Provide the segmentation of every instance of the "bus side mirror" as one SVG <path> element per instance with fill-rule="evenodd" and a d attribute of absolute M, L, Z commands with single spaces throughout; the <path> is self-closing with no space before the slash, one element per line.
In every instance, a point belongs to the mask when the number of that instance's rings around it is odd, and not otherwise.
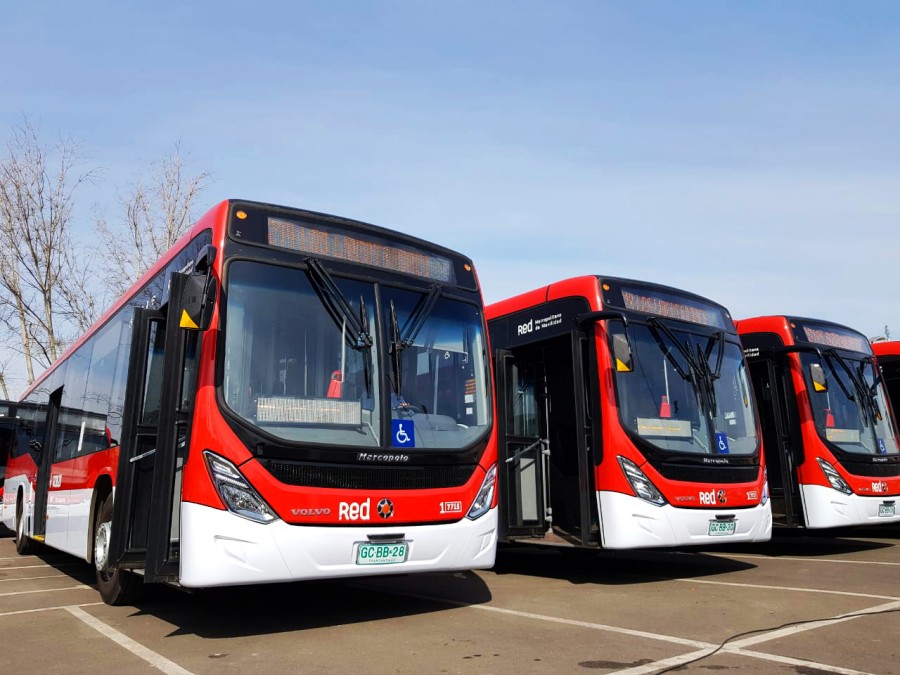
<path fill-rule="evenodd" d="M 818 393 L 827 392 L 828 388 L 826 379 L 825 372 L 821 365 L 817 363 L 812 363 L 809 367 L 810 378 L 813 384 L 814 391 Z"/>
<path fill-rule="evenodd" d="M 179 322 L 180 327 L 189 330 L 196 330 L 203 331 L 207 330 L 210 324 L 217 291 L 217 284 L 214 277 L 203 274 L 196 274 L 187 277 L 183 289 L 181 300 L 181 310 Z"/>
<path fill-rule="evenodd" d="M 632 351 L 626 334 L 613 334 L 612 338 L 613 352 L 617 372 L 632 372 L 633 368 Z"/>

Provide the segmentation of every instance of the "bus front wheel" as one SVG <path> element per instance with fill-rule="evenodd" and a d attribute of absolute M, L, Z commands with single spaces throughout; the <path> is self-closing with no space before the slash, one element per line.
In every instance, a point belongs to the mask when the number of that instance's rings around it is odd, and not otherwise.
<path fill-rule="evenodd" d="M 139 598 L 143 587 L 142 579 L 138 576 L 131 572 L 111 567 L 110 554 L 110 545 L 112 526 L 113 504 L 111 495 L 105 499 L 96 512 L 94 528 L 94 548 L 93 555 L 96 573 L 98 590 L 104 602 L 110 605 L 120 605 L 131 604 Z"/>
<path fill-rule="evenodd" d="M 15 536 L 15 541 L 17 553 L 21 555 L 30 555 L 35 553 L 37 549 L 37 542 L 30 538 L 25 532 L 25 518 L 23 501 L 21 495 L 17 501 Z"/>

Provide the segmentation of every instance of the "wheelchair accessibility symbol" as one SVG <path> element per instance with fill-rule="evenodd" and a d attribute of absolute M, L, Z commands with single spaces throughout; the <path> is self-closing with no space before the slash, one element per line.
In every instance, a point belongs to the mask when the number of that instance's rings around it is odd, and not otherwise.
<path fill-rule="evenodd" d="M 729 454 L 730 451 L 728 443 L 728 438 L 726 433 L 718 432 L 715 435 L 717 450 L 717 454 Z"/>
<path fill-rule="evenodd" d="M 402 448 L 415 447 L 415 431 L 414 424 L 411 420 L 405 419 L 392 419 L 392 446 Z"/>

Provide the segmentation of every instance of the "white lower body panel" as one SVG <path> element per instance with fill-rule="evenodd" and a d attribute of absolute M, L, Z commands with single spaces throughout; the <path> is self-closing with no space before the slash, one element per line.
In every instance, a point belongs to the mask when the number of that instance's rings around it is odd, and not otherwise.
<path fill-rule="evenodd" d="M 734 509 L 695 509 L 677 508 L 671 505 L 656 506 L 636 497 L 609 491 L 597 492 L 601 526 L 601 544 L 603 548 L 621 549 L 768 541 L 771 537 L 772 527 L 771 503 L 750 508 Z M 710 535 L 710 522 L 727 515 L 734 516 L 735 532 L 729 535 Z"/>
<path fill-rule="evenodd" d="M 812 529 L 892 523 L 900 522 L 900 498 L 893 496 L 862 496 L 854 494 L 848 495 L 828 487 L 817 485 L 800 485 L 805 514 L 806 526 Z M 894 503 L 894 515 L 889 517 L 879 516 L 879 507 L 887 502 Z"/>
<path fill-rule="evenodd" d="M 225 511 L 191 503 L 182 503 L 180 583 L 187 587 L 206 587 L 345 577 L 492 568 L 495 560 L 498 516 L 496 508 L 474 521 L 464 519 L 456 523 L 425 525 L 328 527 L 291 525 L 279 520 L 266 525 L 255 523 Z M 410 542 L 407 562 L 385 565 L 356 565 L 357 542 L 368 542 L 367 535 L 384 535 L 389 533 L 403 534 L 403 540 Z"/>

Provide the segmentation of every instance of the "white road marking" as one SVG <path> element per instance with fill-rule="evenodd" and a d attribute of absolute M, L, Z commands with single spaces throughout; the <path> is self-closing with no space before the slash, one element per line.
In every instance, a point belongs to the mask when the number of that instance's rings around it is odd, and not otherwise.
<path fill-rule="evenodd" d="M 475 605 L 452 599 L 393 590 L 377 589 L 376 593 L 381 592 L 464 608 L 498 613 L 537 620 L 621 634 L 673 643 L 703 649 L 718 646 L 713 643 L 625 628 L 602 624 L 509 609 L 488 605 Z M 362 586 L 370 590 L 376 590 L 366 586 Z"/>
<path fill-rule="evenodd" d="M 813 670 L 819 670 L 836 673 L 843 675 L 871 675 L 865 671 L 858 671 L 801 659 L 748 650 L 732 650 L 725 648 L 724 652 L 738 654 L 743 656 L 761 659 L 802 668 L 807 668 Z"/>
<path fill-rule="evenodd" d="M 900 597 L 852 592 L 829 590 L 807 587 L 792 587 L 732 582 L 680 578 L 673 580 L 678 582 L 730 586 L 757 589 L 787 591 L 815 593 L 816 594 L 830 594 L 844 596 L 857 597 L 871 599 L 896 600 L 900 600 Z"/>
<path fill-rule="evenodd" d="M 819 671 L 835 673 L 842 675 L 869 675 L 868 673 L 810 661 L 760 652 L 726 648 L 717 651 L 718 655 L 724 653 L 759 659 Z M 681 655 L 639 666 L 614 672 L 610 675 L 651 675 L 665 669 L 676 668 L 708 656 L 717 650 L 714 649 L 707 649 Z"/>
<path fill-rule="evenodd" d="M 716 647 L 711 643 L 673 636 L 595 623 L 569 619 L 485 605 L 471 605 L 453 602 L 460 606 L 485 611 L 490 611 L 520 617 L 603 631 L 673 643 L 688 646 L 703 648 Z M 440 600 L 437 598 L 427 598 L 433 600 Z"/>
<path fill-rule="evenodd" d="M 65 606 L 59 606 L 35 608 L 5 612 L 0 613 L 0 618 L 11 616 L 59 610 L 64 610 L 73 605 L 67 605 Z M 74 605 L 77 607 L 83 607 L 101 605 L 105 603 L 99 602 L 95 603 L 86 603 L 79 605 Z"/>
<path fill-rule="evenodd" d="M 57 578 L 69 578 L 68 576 L 63 574 L 57 575 L 46 575 L 31 577 L 20 577 L 5 579 L 0 579 L 0 583 L 19 581 L 27 581 L 44 579 Z"/>
<path fill-rule="evenodd" d="M 678 667 L 709 655 L 716 651 L 717 647 L 712 647 L 698 651 L 692 652 L 642 665 L 618 671 L 614 671 L 611 675 L 647 675 L 658 672 L 665 669 Z"/>
<path fill-rule="evenodd" d="M 743 649 L 746 647 L 851 620 L 863 616 L 900 609 L 900 601 L 897 601 L 852 612 L 827 619 L 799 624 L 761 633 L 738 640 L 729 642 L 720 649 L 706 649 L 615 672 L 614 675 L 648 675 L 668 668 L 677 667 L 705 657 L 715 652 L 722 654 L 732 654 L 771 661 L 789 665 L 804 667 L 847 675 L 862 675 L 860 671 L 815 662 Z"/>
<path fill-rule="evenodd" d="M 14 560 L 23 561 L 39 559 L 44 560 L 47 556 L 39 558 L 35 555 L 17 555 L 19 556 L 5 557 L 0 557 L 0 561 L 5 561 Z M 64 556 L 60 555 L 59 556 L 62 560 Z"/>
<path fill-rule="evenodd" d="M 174 662 L 144 646 L 112 627 L 104 623 L 78 606 L 68 606 L 63 608 L 80 620 L 117 644 L 168 675 L 192 675 L 190 671 L 183 668 Z"/>
<path fill-rule="evenodd" d="M 861 565 L 894 566 L 900 566 L 900 562 L 849 560 L 829 558 L 801 557 L 771 556 L 756 554 L 737 554 L 705 552 L 706 555 L 724 558 L 747 559 L 777 561 L 789 561 L 835 563 Z"/>
<path fill-rule="evenodd" d="M 727 648 L 733 650 L 788 636 L 826 626 L 832 625 L 868 615 L 900 609 L 900 600 L 873 607 L 846 613 L 829 619 L 798 624 L 748 637 L 728 643 Z"/>
<path fill-rule="evenodd" d="M 60 567 L 81 566 L 85 565 L 86 563 L 81 562 L 79 563 L 66 563 L 44 564 L 10 567 L 0 567 L 0 572 L 11 570 L 36 569 L 53 567 L 54 568 Z"/>
<path fill-rule="evenodd" d="M 55 589 L 43 589 L 0 593 L 0 597 L 6 597 L 32 594 L 56 592 L 74 590 L 92 590 L 91 586 L 83 585 L 79 585 L 75 586 Z"/>

